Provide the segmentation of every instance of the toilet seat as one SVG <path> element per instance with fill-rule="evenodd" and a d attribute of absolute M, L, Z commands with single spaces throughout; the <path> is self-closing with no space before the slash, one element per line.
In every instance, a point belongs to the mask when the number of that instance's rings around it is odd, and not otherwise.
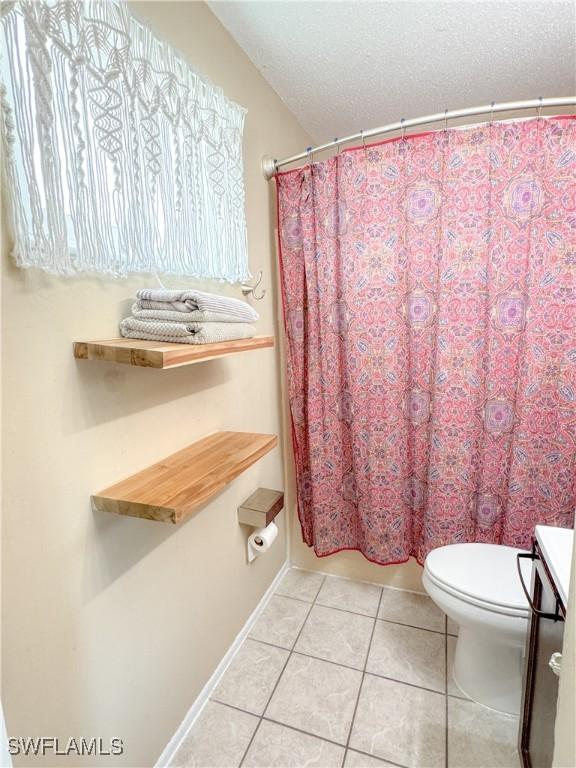
<path fill-rule="evenodd" d="M 510 616 L 525 617 L 529 616 L 529 605 L 521 586 L 516 563 L 516 555 L 524 550 L 505 546 L 482 543 L 463 543 L 438 548 L 430 552 L 425 561 L 425 570 L 428 577 L 437 587 L 468 603 L 493 612 Z M 531 563 L 522 559 L 521 564 L 523 576 L 526 584 L 530 584 L 531 570 Z"/>

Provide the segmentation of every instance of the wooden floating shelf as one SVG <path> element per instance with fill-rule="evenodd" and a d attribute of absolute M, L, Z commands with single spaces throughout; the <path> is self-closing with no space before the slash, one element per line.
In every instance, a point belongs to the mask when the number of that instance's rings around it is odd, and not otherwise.
<path fill-rule="evenodd" d="M 92 496 L 93 507 L 97 510 L 171 523 L 179 523 L 277 445 L 279 440 L 276 435 L 236 432 L 218 432 L 199 441 L 140 472 Z"/>
<path fill-rule="evenodd" d="M 97 341 L 74 341 L 74 357 L 78 359 L 104 361 L 160 369 L 168 369 L 201 362 L 241 352 L 274 346 L 274 336 L 257 336 L 252 338 L 208 344 L 178 344 L 119 338 Z"/>

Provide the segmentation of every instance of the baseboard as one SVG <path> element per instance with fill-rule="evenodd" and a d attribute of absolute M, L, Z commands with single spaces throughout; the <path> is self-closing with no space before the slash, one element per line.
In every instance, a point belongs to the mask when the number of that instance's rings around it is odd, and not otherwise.
<path fill-rule="evenodd" d="M 341 574 L 321 570 L 305 568 L 291 563 L 290 567 L 295 570 L 301 570 L 320 574 L 324 576 L 329 576 L 344 580 L 367 584 L 388 589 L 405 592 L 409 592 L 413 594 L 423 595 L 427 595 L 424 589 L 420 590 L 409 589 L 409 588 L 396 586 L 354 577 L 339 575 Z"/>
<path fill-rule="evenodd" d="M 248 635 L 286 572 L 291 566 L 287 559 L 282 566 L 268 589 L 240 631 L 217 667 L 194 702 L 173 736 L 168 743 L 155 764 L 155 768 L 168 768 L 182 742 L 202 710 L 242 643 Z"/>

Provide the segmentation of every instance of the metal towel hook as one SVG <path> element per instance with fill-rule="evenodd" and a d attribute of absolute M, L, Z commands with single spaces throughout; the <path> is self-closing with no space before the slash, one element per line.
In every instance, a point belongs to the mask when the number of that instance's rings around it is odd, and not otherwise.
<path fill-rule="evenodd" d="M 264 271 L 260 270 L 256 281 L 254 285 L 250 285 L 249 283 L 242 283 L 241 286 L 242 293 L 246 296 L 251 294 L 254 300 L 258 301 L 263 299 L 266 293 L 266 289 L 262 289 L 258 295 L 255 290 L 260 286 L 263 276 L 263 272 Z"/>

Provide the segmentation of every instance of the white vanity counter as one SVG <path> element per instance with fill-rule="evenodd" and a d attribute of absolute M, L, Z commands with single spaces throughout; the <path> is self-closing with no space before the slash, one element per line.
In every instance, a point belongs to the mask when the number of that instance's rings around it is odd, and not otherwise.
<path fill-rule="evenodd" d="M 535 535 L 542 554 L 565 608 L 568 604 L 568 598 L 574 538 L 574 530 L 563 528 L 538 525 L 535 529 Z"/>

